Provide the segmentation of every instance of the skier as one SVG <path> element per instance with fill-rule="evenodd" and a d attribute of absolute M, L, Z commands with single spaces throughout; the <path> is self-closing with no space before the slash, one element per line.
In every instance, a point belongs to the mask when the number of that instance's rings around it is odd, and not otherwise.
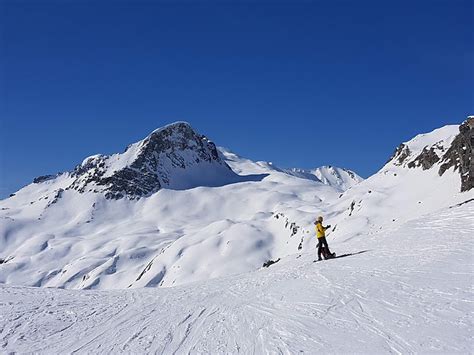
<path fill-rule="evenodd" d="M 323 220 L 323 216 L 319 216 L 315 222 L 316 226 L 316 230 L 318 242 L 318 261 L 322 261 L 321 254 L 323 255 L 325 259 L 333 258 L 335 257 L 335 253 L 330 253 L 328 245 L 326 240 L 325 233 L 326 229 L 330 228 L 331 226 L 330 225 L 324 226 L 322 224 Z"/>

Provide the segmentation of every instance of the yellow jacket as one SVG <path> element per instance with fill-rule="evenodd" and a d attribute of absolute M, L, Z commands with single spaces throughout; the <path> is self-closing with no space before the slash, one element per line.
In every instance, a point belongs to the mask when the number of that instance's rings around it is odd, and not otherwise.
<path fill-rule="evenodd" d="M 317 238 L 320 238 L 325 237 L 325 232 L 326 228 L 324 227 L 323 226 L 321 222 L 317 222 L 316 227 Z"/>

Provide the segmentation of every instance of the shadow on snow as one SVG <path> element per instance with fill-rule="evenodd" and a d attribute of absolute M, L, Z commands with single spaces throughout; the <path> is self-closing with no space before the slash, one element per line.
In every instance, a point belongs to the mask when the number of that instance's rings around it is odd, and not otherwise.
<path fill-rule="evenodd" d="M 361 251 L 352 253 L 348 253 L 336 256 L 337 257 L 331 258 L 333 259 L 346 257 L 360 254 L 365 253 L 371 251 L 369 250 L 365 250 Z"/>

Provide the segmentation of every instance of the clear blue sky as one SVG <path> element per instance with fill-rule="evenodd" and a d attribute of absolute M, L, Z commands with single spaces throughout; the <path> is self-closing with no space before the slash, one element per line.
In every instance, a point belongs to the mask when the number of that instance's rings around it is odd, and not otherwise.
<path fill-rule="evenodd" d="M 329 164 L 350 168 L 366 177 L 381 167 L 398 144 L 418 133 L 425 132 L 446 124 L 458 123 L 473 112 L 473 2 L 469 0 L 395 1 L 265 1 L 261 2 L 203 1 L 0 1 L 1 22 L 0 75 L 0 197 L 4 197 L 31 181 L 36 176 L 71 169 L 85 157 L 92 154 L 121 152 L 128 144 L 141 139 L 154 129 L 176 120 L 185 120 L 217 143 L 249 158 L 270 161 L 283 167 L 312 167 Z"/>

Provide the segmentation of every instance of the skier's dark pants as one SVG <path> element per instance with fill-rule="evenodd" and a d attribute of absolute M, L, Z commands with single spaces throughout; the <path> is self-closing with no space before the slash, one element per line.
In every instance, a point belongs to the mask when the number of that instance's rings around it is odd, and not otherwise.
<path fill-rule="evenodd" d="M 319 241 L 318 248 L 318 258 L 321 258 L 321 254 L 322 254 L 326 256 L 326 254 L 327 253 L 323 252 L 324 246 L 328 252 L 329 254 L 329 248 L 325 237 L 320 237 L 322 238 L 318 238 L 318 243 Z"/>

